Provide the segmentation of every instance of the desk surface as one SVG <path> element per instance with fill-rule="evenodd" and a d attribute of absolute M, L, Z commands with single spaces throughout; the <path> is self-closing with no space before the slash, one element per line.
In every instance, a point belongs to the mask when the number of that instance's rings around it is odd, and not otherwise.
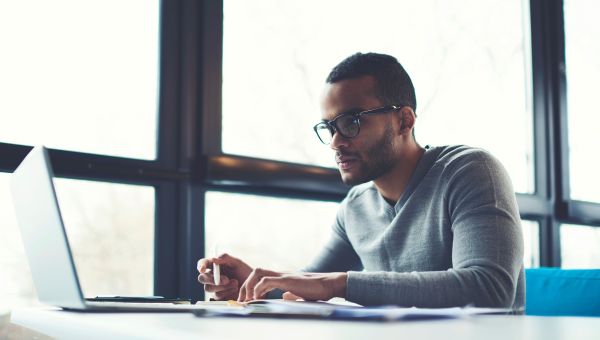
<path fill-rule="evenodd" d="M 600 339 L 600 318 L 512 316 L 479 316 L 462 319 L 426 321 L 407 321 L 383 323 L 377 322 L 358 322 L 311 320 L 254 319 L 230 318 L 196 318 L 192 314 L 156 313 L 79 313 L 56 310 L 24 309 L 13 311 L 11 321 L 13 325 L 24 327 L 51 337 L 64 338 L 106 339 L 110 337 L 117 338 L 132 338 L 159 339 L 174 338 L 181 339 L 196 338 L 221 340 L 226 339 L 283 339 L 287 340 L 348 339 L 374 340 L 397 339 L 461 339 L 575 339 Z"/>

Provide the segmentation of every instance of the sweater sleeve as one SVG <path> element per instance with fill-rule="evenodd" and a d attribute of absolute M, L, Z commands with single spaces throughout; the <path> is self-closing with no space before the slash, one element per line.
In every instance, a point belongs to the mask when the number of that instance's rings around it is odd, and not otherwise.
<path fill-rule="evenodd" d="M 404 306 L 437 307 L 464 306 L 470 304 L 483 307 L 520 307 L 515 298 L 519 278 L 522 271 L 523 242 L 519 216 L 516 200 L 509 177 L 502 165 L 488 153 L 480 151 L 469 156 L 445 170 L 444 174 L 445 190 L 445 208 L 449 213 L 453 237 L 452 246 L 452 267 L 444 271 L 414 272 L 362 272 L 350 271 L 347 280 L 347 299 L 365 305 L 395 304 Z"/>

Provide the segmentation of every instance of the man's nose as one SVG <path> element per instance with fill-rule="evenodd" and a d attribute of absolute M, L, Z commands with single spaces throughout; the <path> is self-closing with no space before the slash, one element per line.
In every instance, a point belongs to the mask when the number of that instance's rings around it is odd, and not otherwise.
<path fill-rule="evenodd" d="M 334 150 L 338 150 L 341 148 L 346 147 L 349 145 L 350 139 L 343 137 L 339 132 L 335 131 L 332 137 L 331 143 L 330 144 L 330 148 Z"/>

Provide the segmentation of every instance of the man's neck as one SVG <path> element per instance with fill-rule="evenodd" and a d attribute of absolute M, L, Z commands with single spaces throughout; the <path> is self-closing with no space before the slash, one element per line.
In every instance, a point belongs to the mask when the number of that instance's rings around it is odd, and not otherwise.
<path fill-rule="evenodd" d="M 374 180 L 375 186 L 381 195 L 393 206 L 400 198 L 404 192 L 409 181 L 421 157 L 426 150 L 420 146 L 415 142 L 406 145 L 406 149 L 402 151 L 402 157 L 397 161 L 395 166 L 386 174 Z"/>

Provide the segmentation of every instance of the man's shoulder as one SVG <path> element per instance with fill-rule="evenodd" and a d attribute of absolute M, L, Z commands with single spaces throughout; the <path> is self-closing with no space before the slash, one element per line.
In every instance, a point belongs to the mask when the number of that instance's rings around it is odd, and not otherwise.
<path fill-rule="evenodd" d="M 442 146 L 436 147 L 438 155 L 437 156 L 436 165 L 449 169 L 455 169 L 471 165 L 491 164 L 498 165 L 501 163 L 488 151 L 484 149 L 463 145 L 448 145 L 446 146 Z"/>
<path fill-rule="evenodd" d="M 448 162 L 465 161 L 476 159 L 493 158 L 492 154 L 488 151 L 484 149 L 465 145 L 448 145 L 444 146 L 433 147 L 438 150 L 438 161 Z"/>
<path fill-rule="evenodd" d="M 446 188 L 457 187 L 468 187 L 479 186 L 485 183 L 494 183 L 504 186 L 511 186 L 510 179 L 507 171 L 500 161 L 487 150 L 463 145 L 456 145 L 442 147 L 436 165 L 440 167 L 439 175 L 441 181 L 447 184 Z"/>

